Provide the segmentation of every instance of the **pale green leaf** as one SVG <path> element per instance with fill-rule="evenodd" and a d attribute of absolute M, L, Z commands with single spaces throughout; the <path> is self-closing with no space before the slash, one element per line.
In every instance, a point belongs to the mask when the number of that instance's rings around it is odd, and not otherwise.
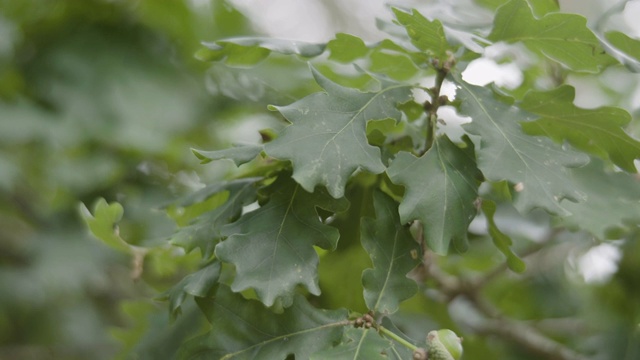
<path fill-rule="evenodd" d="M 545 137 L 527 135 L 523 130 L 520 122 L 534 120 L 537 116 L 497 100 L 491 90 L 466 83 L 457 74 L 455 77 L 458 87 L 456 98 L 461 101 L 459 113 L 472 118 L 472 122 L 463 126 L 469 133 L 482 137 L 477 151 L 478 166 L 487 179 L 494 182 L 508 180 L 513 184 L 517 194 L 514 204 L 518 210 L 525 212 L 537 207 L 543 208 L 552 213 L 567 215 L 568 211 L 558 203 L 565 198 L 575 201 L 583 197 L 571 183 L 570 175 L 566 167 L 577 167 L 587 163 L 590 159 L 584 154 L 567 149 Z"/>
<path fill-rule="evenodd" d="M 610 31 L 605 34 L 605 39 L 604 44 L 607 48 L 608 53 L 609 53 L 628 68 L 630 70 L 634 72 L 640 72 L 640 40 L 632 38 L 625 34 L 617 31 Z"/>
<path fill-rule="evenodd" d="M 611 107 L 602 107 L 594 109 L 584 109 L 577 107 L 573 104 L 575 91 L 573 87 L 565 85 L 546 92 L 531 91 L 527 93 L 519 107 L 542 117 L 534 122 L 521 124 L 525 131 L 532 135 L 545 135 L 559 142 L 567 140 L 575 147 L 581 150 L 586 151 L 605 159 L 609 159 L 615 164 L 629 172 L 636 172 L 634 160 L 640 158 L 640 142 L 632 138 L 623 130 L 631 120 L 631 116 L 623 109 Z"/>
<path fill-rule="evenodd" d="M 297 55 L 305 57 L 312 57 L 317 56 L 324 52 L 325 44 L 320 44 L 289 40 L 268 38 L 252 37 L 241 37 L 203 43 L 204 48 L 200 49 L 196 54 L 197 58 L 203 61 L 223 61 L 230 66 L 251 66 L 256 64 L 268 57 L 271 52 L 275 52 L 287 55 Z"/>
<path fill-rule="evenodd" d="M 389 359 L 388 353 L 393 344 L 388 340 L 382 337 L 375 329 L 353 328 L 349 328 L 344 333 L 342 342 L 338 346 L 315 353 L 311 356 L 310 360 L 382 360 Z"/>
<path fill-rule="evenodd" d="M 221 284 L 216 294 L 210 298 L 195 298 L 198 304 L 211 324 L 211 331 L 184 343 L 178 358 L 193 360 L 199 359 L 254 360 L 284 360 L 291 354 L 297 359 L 309 359 L 311 354 L 334 344 L 341 339 L 344 326 L 348 325 L 346 310 L 320 310 L 312 307 L 302 295 L 296 295 L 292 305 L 281 314 L 275 314 L 258 301 L 245 299 L 239 294 L 232 293 L 226 286 Z"/>
<path fill-rule="evenodd" d="M 399 23 L 405 27 L 413 45 L 419 49 L 426 52 L 439 59 L 445 60 L 446 56 L 446 52 L 449 48 L 442 25 L 439 20 L 430 21 L 422 15 L 414 8 L 410 14 L 396 8 L 392 9 Z"/>
<path fill-rule="evenodd" d="M 522 42 L 530 49 L 562 64 L 572 70 L 587 72 L 598 72 L 602 66 L 609 64 L 614 60 L 605 53 L 598 39 L 587 26 L 586 18 L 576 14 L 550 13 L 538 19 L 534 15 L 530 6 L 525 0 L 512 0 L 499 8 L 495 17 L 493 30 L 489 36 L 491 41 Z"/>
<path fill-rule="evenodd" d="M 226 159 L 232 160 L 238 166 L 253 160 L 262 151 L 263 147 L 262 145 L 245 145 L 214 151 L 204 151 L 195 149 L 191 149 L 193 153 L 201 162 L 201 164 L 205 164 L 215 160 Z"/>
<path fill-rule="evenodd" d="M 382 192 L 375 192 L 374 197 L 374 206 L 377 218 L 363 218 L 361 222 L 361 239 L 362 245 L 369 255 L 374 268 L 365 270 L 362 275 L 365 302 L 369 310 L 386 315 L 392 314 L 398 310 L 400 302 L 409 298 L 415 294 L 417 290 L 415 281 L 407 278 L 407 273 L 419 263 L 421 251 L 418 245 L 412 237 L 408 228 L 400 222 L 397 205 L 394 201 Z"/>
<path fill-rule="evenodd" d="M 486 217 L 489 233 L 495 245 L 507 258 L 507 264 L 510 269 L 516 272 L 521 273 L 526 270 L 526 265 L 511 249 L 512 241 L 509 236 L 503 233 L 497 226 L 494 220 L 494 216 L 496 211 L 496 205 L 493 201 L 484 199 L 482 202 L 482 210 Z"/>
<path fill-rule="evenodd" d="M 366 126 L 368 121 L 390 118 L 399 121 L 402 113 L 396 109 L 396 104 L 403 103 L 411 98 L 410 86 L 388 83 L 384 83 L 381 90 L 374 92 L 364 92 L 344 87 L 330 81 L 312 67 L 313 74 L 318 83 L 327 92 L 312 94 L 288 106 L 276 107 L 291 124 L 285 128 L 280 136 L 264 146 L 266 153 L 273 157 L 292 161 L 294 170 L 293 177 L 305 190 L 312 192 L 317 185 L 324 185 L 333 197 L 338 198 L 343 197 L 345 184 L 354 171 L 361 169 L 377 174 L 386 170 L 381 158 L 380 149 L 367 143 Z"/>
<path fill-rule="evenodd" d="M 84 204 L 80 204 L 80 208 L 81 214 L 93 235 L 109 246 L 116 250 L 128 253 L 132 252 L 132 246 L 125 241 L 119 236 L 117 224 L 122 218 L 124 211 L 122 205 L 116 202 L 108 204 L 105 199 L 101 198 L 94 205 L 93 216 Z"/>
<path fill-rule="evenodd" d="M 467 144 L 467 149 L 462 149 L 454 144 L 445 136 L 441 136 L 434 143 L 431 149 L 419 158 L 405 152 L 399 153 L 387 171 L 392 182 L 406 186 L 406 191 L 399 208 L 401 221 L 405 224 L 413 220 L 418 220 L 423 224 L 425 242 L 435 253 L 443 255 L 447 253 L 451 241 L 463 249 L 465 248 L 468 227 L 477 212 L 474 202 L 478 196 L 478 188 L 482 176 L 475 163 L 475 156 L 471 144 Z"/>
<path fill-rule="evenodd" d="M 578 227 L 588 231 L 600 239 L 608 239 L 619 230 L 635 229 L 640 222 L 640 182 L 636 176 L 623 173 L 603 170 L 603 165 L 601 161 L 593 159 L 591 163 L 584 167 L 572 170 L 572 184 L 582 193 L 585 200 L 579 203 L 573 203 L 567 202 L 562 204 L 573 214 L 560 220 L 562 224 L 572 227 Z"/>
<path fill-rule="evenodd" d="M 350 63 L 367 55 L 369 51 L 369 49 L 362 39 L 353 35 L 342 33 L 338 33 L 335 38 L 327 43 L 327 48 L 330 52 L 329 59 L 332 60 L 343 63 Z"/>
<path fill-rule="evenodd" d="M 370 65 L 369 70 L 373 72 L 383 74 L 393 79 L 403 81 L 407 80 L 416 75 L 419 71 L 414 62 L 408 55 L 405 49 L 388 40 L 384 40 L 374 48 L 370 55 L 371 64 Z"/>
<path fill-rule="evenodd" d="M 334 200 L 322 189 L 318 189 L 313 194 L 307 192 L 286 176 L 281 176 L 268 188 L 271 193 L 269 201 L 257 210 L 244 214 L 239 220 L 224 227 L 221 234 L 229 237 L 217 245 L 215 251 L 220 260 L 234 264 L 237 274 L 232 284 L 232 290 L 238 292 L 253 287 L 262 303 L 270 306 L 280 299 L 285 307 L 289 305 L 296 286 L 303 285 L 311 294 L 320 295 L 317 272 L 318 258 L 314 245 L 326 249 L 335 249 L 339 236 L 338 230 L 322 223 L 316 210 L 316 206 L 331 211 L 341 211 L 347 209 L 348 203 L 346 199 Z"/>

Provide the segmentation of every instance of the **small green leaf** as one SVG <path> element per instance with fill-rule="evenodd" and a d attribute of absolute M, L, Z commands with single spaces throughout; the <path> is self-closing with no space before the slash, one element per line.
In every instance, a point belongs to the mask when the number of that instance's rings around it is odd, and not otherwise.
<path fill-rule="evenodd" d="M 291 307 L 284 310 L 283 314 L 276 314 L 257 301 L 244 299 L 241 295 L 233 293 L 225 285 L 220 285 L 216 294 L 210 298 L 196 298 L 196 301 L 212 326 L 210 331 L 187 342 L 182 346 L 178 358 L 194 360 L 201 359 L 251 360 L 274 359 L 284 359 L 291 355 L 298 359 L 309 359 L 311 354 L 331 346 L 341 340 L 344 326 L 348 325 L 346 310 L 320 310 L 312 307 L 302 295 L 296 295 Z"/>
<path fill-rule="evenodd" d="M 215 160 L 226 159 L 233 160 L 237 167 L 252 160 L 262 151 L 263 147 L 262 145 L 245 145 L 214 151 L 204 151 L 191 148 L 193 153 L 201 162 L 201 164 L 205 164 Z"/>
<path fill-rule="evenodd" d="M 343 63 L 350 63 L 368 54 L 369 50 L 363 40 L 356 36 L 343 33 L 338 33 L 335 38 L 327 43 L 327 48 L 330 52 L 329 59 L 335 61 Z"/>
<path fill-rule="evenodd" d="M 203 42 L 205 48 L 200 50 L 196 54 L 197 58 L 204 61 L 223 61 L 230 66 L 252 66 L 267 58 L 271 52 L 275 52 L 287 55 L 299 55 L 305 57 L 313 57 L 319 55 L 324 52 L 325 44 L 318 44 L 296 41 L 280 39 L 253 37 L 244 37 L 240 38 L 234 38 L 211 42 Z"/>
<path fill-rule="evenodd" d="M 362 279 L 364 290 L 364 296 L 367 307 L 374 312 L 388 315 L 396 312 L 401 301 L 408 299 L 416 293 L 417 287 L 415 281 L 407 278 L 407 273 L 419 263 L 421 251 L 418 245 L 413 239 L 407 227 L 403 226 L 400 220 L 396 203 L 382 192 L 375 192 L 374 197 L 374 205 L 376 213 L 376 218 L 363 218 L 361 224 L 361 239 L 362 245 L 369 255 L 373 264 L 373 269 L 368 269 L 363 272 Z"/>
<path fill-rule="evenodd" d="M 407 54 L 405 49 L 388 40 L 384 40 L 377 46 L 373 50 L 370 56 L 371 64 L 369 70 L 373 72 L 383 74 L 395 80 L 404 81 L 409 79 L 416 75 L 419 71 L 411 58 Z"/>
<path fill-rule="evenodd" d="M 482 202 L 482 210 L 486 217 L 489 233 L 495 245 L 507 258 L 507 264 L 510 269 L 515 272 L 520 273 L 524 272 L 526 269 L 526 264 L 511 250 L 512 240 L 498 228 L 494 220 L 494 216 L 496 211 L 496 205 L 493 201 L 484 199 Z"/>
<path fill-rule="evenodd" d="M 617 31 L 610 31 L 604 34 L 606 39 L 605 45 L 610 45 L 607 49 L 609 53 L 623 64 L 630 70 L 634 72 L 640 72 L 640 40 L 632 38 L 625 34 Z M 615 48 L 611 48 L 612 45 Z"/>
<path fill-rule="evenodd" d="M 444 60 L 446 57 L 446 52 L 449 48 L 441 22 L 438 20 L 430 21 L 422 15 L 414 8 L 410 14 L 396 8 L 392 9 L 399 23 L 406 28 L 407 33 L 411 39 L 412 44 L 419 49 L 428 53 L 437 58 Z"/>
<path fill-rule="evenodd" d="M 619 172 L 610 172 L 603 169 L 603 165 L 601 161 L 594 159 L 587 166 L 572 170 L 572 182 L 583 195 L 585 200 L 579 203 L 566 202 L 562 204 L 573 214 L 560 220 L 562 224 L 572 227 L 578 227 L 588 231 L 603 241 L 609 238 L 609 234 L 621 229 L 624 230 L 635 229 L 640 220 L 640 182 L 636 176 Z"/>
<path fill-rule="evenodd" d="M 194 273 L 190 274 L 185 277 L 176 285 L 159 297 L 159 299 L 169 299 L 169 311 L 174 318 L 179 312 L 181 306 L 189 294 L 195 297 L 204 297 L 217 283 L 220 273 L 221 266 L 219 261 L 213 261 L 201 269 Z"/>
<path fill-rule="evenodd" d="M 530 5 L 524 0 L 512 0 L 499 8 L 494 19 L 494 27 L 488 38 L 493 41 L 522 42 L 530 49 L 564 65 L 574 71 L 590 72 L 594 73 L 599 71 L 602 66 L 611 63 L 613 59 L 605 53 L 598 39 L 587 26 L 587 20 L 578 14 L 549 13 L 539 19 L 535 18 Z"/>
<path fill-rule="evenodd" d="M 380 149 L 367 143 L 366 130 L 367 122 L 371 120 L 394 119 L 400 122 L 401 112 L 396 109 L 396 104 L 408 101 L 411 95 L 410 86 L 391 83 L 383 83 L 383 88 L 375 92 L 362 92 L 341 86 L 330 81 L 312 67 L 314 76 L 319 85 L 325 89 L 327 93 L 315 93 L 287 106 L 275 107 L 292 124 L 286 127 L 280 136 L 264 146 L 266 153 L 275 158 L 291 160 L 294 168 L 293 177 L 305 190 L 312 192 L 317 185 L 324 185 L 333 197 L 338 198 L 344 196 L 344 188 L 350 176 L 359 168 L 376 174 L 384 171 L 385 167 L 381 159 Z"/>
<path fill-rule="evenodd" d="M 611 107 L 602 107 L 595 109 L 584 109 L 576 107 L 573 103 L 575 95 L 575 91 L 573 87 L 565 85 L 550 91 L 544 92 L 532 91 L 527 93 L 519 107 L 542 117 L 534 122 L 521 124 L 525 131 L 532 135 L 545 135 L 559 142 L 567 140 L 578 149 L 589 152 L 602 158 L 609 159 L 615 164 L 629 172 L 636 172 L 634 160 L 640 158 L 640 143 L 625 133 L 623 129 L 631 120 L 631 116 L 623 109 Z"/>
<path fill-rule="evenodd" d="M 124 211 L 123 206 L 116 202 L 109 204 L 101 197 L 94 206 L 93 216 L 84 204 L 80 204 L 80 208 L 81 214 L 93 235 L 115 250 L 128 253 L 132 252 L 132 246 L 125 241 L 119 236 L 117 224 L 122 218 Z"/>
<path fill-rule="evenodd" d="M 476 165 L 472 145 L 468 144 L 467 149 L 462 149 L 454 144 L 445 136 L 441 136 L 435 142 L 433 147 L 419 158 L 409 153 L 400 152 L 387 171 L 392 182 L 406 186 L 406 192 L 400 206 L 400 220 L 405 224 L 413 220 L 418 220 L 423 224 L 425 241 L 430 248 L 438 254 L 443 255 L 447 253 L 452 239 L 464 249 L 467 236 L 467 228 L 477 212 L 474 202 L 478 195 L 478 188 L 482 176 Z"/>
<path fill-rule="evenodd" d="M 389 359 L 388 355 L 388 351 L 393 345 L 390 341 L 382 337 L 378 332 L 373 329 L 355 328 L 349 328 L 344 333 L 342 342 L 338 346 L 312 354 L 310 360 L 317 360 L 384 360 Z"/>
<path fill-rule="evenodd" d="M 338 230 L 322 223 L 316 210 L 316 206 L 332 212 L 346 210 L 348 203 L 346 199 L 334 200 L 322 188 L 313 193 L 308 193 L 288 177 L 282 174 L 269 189 L 271 195 L 268 203 L 256 210 L 245 214 L 237 221 L 222 228 L 222 235 L 229 237 L 217 245 L 214 251 L 220 260 L 234 264 L 237 273 L 232 285 L 232 290 L 238 292 L 250 288 L 254 288 L 259 298 L 265 305 L 270 306 L 280 299 L 285 307 L 290 304 L 296 285 L 302 285 L 315 295 L 320 295 L 317 272 L 318 258 L 314 245 L 326 249 L 335 249 L 339 236 Z"/>
<path fill-rule="evenodd" d="M 460 114 L 472 117 L 472 122 L 462 127 L 471 133 L 481 137 L 480 145 L 477 151 L 478 159 L 478 166 L 487 179 L 494 182 L 508 180 L 513 184 L 517 193 L 514 204 L 519 211 L 526 212 L 539 206 L 552 213 L 567 215 L 568 211 L 558 203 L 565 198 L 576 201 L 582 197 L 572 184 L 567 167 L 576 167 L 586 164 L 589 160 L 588 156 L 562 147 L 547 138 L 527 135 L 521 127 L 521 122 L 535 120 L 536 116 L 511 105 L 506 104 L 496 99 L 491 90 L 466 83 L 460 79 L 460 75 L 456 74 L 454 78 L 459 87 L 456 96 L 461 102 L 459 109 Z"/>

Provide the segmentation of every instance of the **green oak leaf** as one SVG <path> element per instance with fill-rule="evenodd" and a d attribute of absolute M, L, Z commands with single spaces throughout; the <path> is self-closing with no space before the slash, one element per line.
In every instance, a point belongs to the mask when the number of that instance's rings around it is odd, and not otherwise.
<path fill-rule="evenodd" d="M 210 42 L 203 42 L 203 46 L 196 54 L 196 58 L 202 61 L 223 61 L 230 66 L 252 66 L 267 58 L 271 52 L 275 52 L 287 55 L 297 55 L 305 57 L 314 57 L 323 53 L 325 48 L 325 44 L 317 44 L 298 41 L 279 39 L 255 37 L 240 37 Z"/>
<path fill-rule="evenodd" d="M 117 223 L 121 220 L 124 212 L 122 205 L 116 202 L 108 204 L 105 199 L 101 198 L 94 205 L 93 216 L 84 204 L 80 204 L 80 209 L 81 215 L 88 226 L 93 235 L 99 239 L 104 243 L 114 249 L 123 252 L 128 253 L 132 252 L 133 247 L 120 237 L 118 233 Z"/>
<path fill-rule="evenodd" d="M 227 286 L 220 285 L 215 295 L 211 297 L 196 298 L 196 302 L 204 313 L 211 325 L 210 331 L 183 344 L 178 355 L 179 359 L 213 359 L 240 360 L 285 359 L 289 355 L 293 355 L 297 359 L 309 359 L 311 354 L 332 345 L 341 339 L 344 328 L 348 323 L 346 310 L 324 310 L 313 308 L 302 295 L 296 295 L 291 307 L 286 309 L 280 314 L 275 314 L 258 301 L 245 299 L 239 294 L 231 292 Z"/>
<path fill-rule="evenodd" d="M 581 15 L 560 13 L 549 13 L 539 19 L 535 17 L 529 4 L 524 0 L 512 0 L 499 8 L 494 19 L 494 26 L 488 38 L 492 41 L 521 42 L 533 51 L 537 52 L 575 71 L 590 72 L 594 73 L 599 71 L 602 66 L 612 62 L 612 58 L 605 53 L 598 39 L 587 26 L 587 20 Z"/>
<path fill-rule="evenodd" d="M 327 48 L 330 52 L 329 59 L 335 61 L 342 63 L 350 63 L 367 55 L 369 51 L 369 49 L 362 39 L 353 35 L 342 33 L 338 33 L 335 38 L 327 43 Z"/>
<path fill-rule="evenodd" d="M 628 68 L 631 71 L 636 72 L 640 72 L 640 40 L 632 38 L 625 34 L 618 31 L 610 31 L 605 34 L 604 45 L 609 53 Z"/>
<path fill-rule="evenodd" d="M 518 195 L 513 203 L 519 211 L 526 212 L 538 206 L 554 214 L 567 215 L 568 211 L 559 203 L 564 197 L 575 202 L 582 197 L 572 184 L 567 167 L 577 167 L 585 164 L 590 160 L 585 154 L 566 149 L 545 137 L 534 137 L 523 132 L 520 122 L 534 120 L 536 116 L 516 107 L 497 100 L 490 89 L 472 85 L 464 82 L 457 73 L 454 77 L 458 87 L 456 98 L 461 101 L 459 113 L 472 118 L 472 122 L 462 126 L 470 133 L 481 137 L 479 149 L 477 150 L 478 166 L 487 179 L 494 182 L 507 180 L 514 184 Z"/>
<path fill-rule="evenodd" d="M 211 195 L 219 193 L 227 192 L 228 196 L 225 202 L 216 208 L 202 214 L 191 224 L 178 230 L 170 239 L 170 243 L 177 246 L 183 247 L 187 253 L 196 248 L 200 248 L 202 253 L 203 258 L 208 259 L 213 253 L 214 247 L 222 237 L 221 233 L 223 226 L 239 217 L 243 207 L 252 203 L 256 200 L 256 190 L 255 183 L 261 178 L 245 178 L 222 183 L 202 189 L 205 195 Z M 199 198 L 194 194 L 194 198 Z"/>
<path fill-rule="evenodd" d="M 266 153 L 275 158 L 291 160 L 294 168 L 293 177 L 305 190 L 312 192 L 317 185 L 324 185 L 333 197 L 338 198 L 343 196 L 346 183 L 354 171 L 361 169 L 377 174 L 385 170 L 379 147 L 371 146 L 367 141 L 366 130 L 367 122 L 371 120 L 394 119 L 400 122 L 401 112 L 396 109 L 396 104 L 403 103 L 411 99 L 411 87 L 383 81 L 381 90 L 373 92 L 364 92 L 344 87 L 330 81 L 316 70 L 311 68 L 317 82 L 326 92 L 312 94 L 288 106 L 274 107 L 292 124 L 285 128 L 279 137 L 265 145 Z"/>
<path fill-rule="evenodd" d="M 630 137 L 623 129 L 631 120 L 631 116 L 623 109 L 612 107 L 602 107 L 595 109 L 584 109 L 576 107 L 573 103 L 575 92 L 573 87 L 565 85 L 547 92 L 529 91 L 519 106 L 523 109 L 540 116 L 541 118 L 533 122 L 521 124 L 525 131 L 532 135 L 545 135 L 559 142 L 566 140 L 578 149 L 589 152 L 604 159 L 609 159 L 615 164 L 629 172 L 636 172 L 634 160 L 640 158 L 640 142 Z"/>
<path fill-rule="evenodd" d="M 281 176 L 268 188 L 271 192 L 269 202 L 256 210 L 245 214 L 236 222 L 226 225 L 222 230 L 222 234 L 229 237 L 217 245 L 214 251 L 220 260 L 234 264 L 237 273 L 232 285 L 232 290 L 238 292 L 253 287 L 262 302 L 269 307 L 280 299 L 285 307 L 289 305 L 296 286 L 300 284 L 306 287 L 312 294 L 319 295 L 317 268 L 319 258 L 313 246 L 334 250 L 339 237 L 338 230 L 322 223 L 315 206 L 334 212 L 346 210 L 349 202 L 345 199 L 334 200 L 322 189 L 317 189 L 315 193 L 308 193 L 287 176 Z"/>
<path fill-rule="evenodd" d="M 615 234 L 617 230 L 627 230 L 631 224 L 640 224 L 640 182 L 636 176 L 620 172 L 611 172 L 603 170 L 603 162 L 593 159 L 591 163 L 584 167 L 572 170 L 572 181 L 575 187 L 584 194 L 585 200 L 579 203 L 572 203 L 568 202 L 562 204 L 573 214 L 560 220 L 562 224 L 572 227 L 578 227 L 588 231 L 600 239 L 604 240 Z"/>
<path fill-rule="evenodd" d="M 373 265 L 373 269 L 366 269 L 362 275 L 365 302 L 369 310 L 386 315 L 394 313 L 398 310 L 400 302 L 409 298 L 417 292 L 417 286 L 414 280 L 407 278 L 407 273 L 415 267 L 419 262 L 421 251 L 408 229 L 400 221 L 397 205 L 393 199 L 381 192 L 375 192 L 374 197 L 374 206 L 377 218 L 363 218 L 361 222 L 361 238 L 362 246 L 369 255 Z"/>
<path fill-rule="evenodd" d="M 342 342 L 338 346 L 315 353 L 311 355 L 311 360 L 384 360 L 389 359 L 388 353 L 393 344 L 388 340 L 381 336 L 378 332 L 373 329 L 355 328 L 349 328 L 344 333 Z"/>
<path fill-rule="evenodd" d="M 405 81 L 415 76 L 419 71 L 414 62 L 408 55 L 406 50 L 388 39 L 385 39 L 376 46 L 372 51 L 370 57 L 371 64 L 369 70 L 376 73 L 383 74 L 395 80 Z"/>
<path fill-rule="evenodd" d="M 496 211 L 496 203 L 490 200 L 483 199 L 481 207 L 486 217 L 489 234 L 491 237 L 495 246 L 507 257 L 507 264 L 510 269 L 515 272 L 520 273 L 524 272 L 526 269 L 526 265 L 511 249 L 512 241 L 510 237 L 502 232 L 497 226 L 494 220 L 494 216 Z"/>
<path fill-rule="evenodd" d="M 422 15 L 414 8 L 410 14 L 396 8 L 392 9 L 399 23 L 405 27 L 413 45 L 419 49 L 430 54 L 435 57 L 443 60 L 446 59 L 446 52 L 450 47 L 447 42 L 442 24 L 439 20 L 430 21 Z"/>
<path fill-rule="evenodd" d="M 387 171 L 391 181 L 406 186 L 406 191 L 399 208 L 401 222 L 405 224 L 413 220 L 419 220 L 423 225 L 425 242 L 436 254 L 446 255 L 451 239 L 462 248 L 466 248 L 467 228 L 477 212 L 474 203 L 478 196 L 478 188 L 482 175 L 476 166 L 472 143 L 468 143 L 466 149 L 460 149 L 444 135 L 437 138 L 432 148 L 419 158 L 409 153 L 400 152 Z"/>
<path fill-rule="evenodd" d="M 219 261 L 214 260 L 196 272 L 188 275 L 166 292 L 159 296 L 160 300 L 169 299 L 169 310 L 173 318 L 179 314 L 181 306 L 189 295 L 196 297 L 205 297 L 210 290 L 216 285 L 220 274 L 221 267 Z"/>
<path fill-rule="evenodd" d="M 206 151 L 194 149 L 191 149 L 193 153 L 201 162 L 201 164 L 205 164 L 215 160 L 226 159 L 230 159 L 238 166 L 239 166 L 252 160 L 262 151 L 263 147 L 262 145 L 244 145 L 226 149 L 211 151 Z"/>

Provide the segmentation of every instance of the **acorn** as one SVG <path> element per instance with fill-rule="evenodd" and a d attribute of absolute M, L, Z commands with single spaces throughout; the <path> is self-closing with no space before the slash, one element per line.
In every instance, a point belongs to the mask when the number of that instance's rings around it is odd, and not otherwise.
<path fill-rule="evenodd" d="M 435 331 L 430 331 L 428 334 L 426 339 L 427 343 L 427 352 L 429 360 L 458 360 L 461 358 L 463 351 L 462 343 L 462 338 L 458 337 L 454 332 L 448 329 L 442 329 Z"/>

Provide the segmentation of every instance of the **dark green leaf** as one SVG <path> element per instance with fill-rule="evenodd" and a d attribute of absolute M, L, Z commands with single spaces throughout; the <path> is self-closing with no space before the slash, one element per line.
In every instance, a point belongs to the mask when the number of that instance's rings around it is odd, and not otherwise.
<path fill-rule="evenodd" d="M 216 246 L 215 253 L 221 260 L 235 265 L 237 274 L 232 285 L 233 292 L 253 288 L 262 302 L 270 307 L 279 299 L 286 307 L 290 304 L 295 287 L 300 284 L 304 286 L 314 295 L 320 294 L 317 272 L 318 258 L 313 246 L 318 246 L 325 249 L 335 249 L 339 236 L 338 230 L 322 223 L 316 210 L 316 206 L 331 211 L 342 211 L 348 207 L 347 199 L 333 200 L 324 190 L 319 189 L 314 193 L 308 193 L 286 176 L 282 176 L 270 187 L 271 195 L 268 203 L 256 210 L 245 214 L 237 221 L 224 227 L 223 234 L 227 239 Z"/>
<path fill-rule="evenodd" d="M 292 124 L 286 128 L 278 138 L 264 146 L 267 154 L 276 158 L 292 160 L 294 169 L 293 177 L 306 190 L 312 192 L 317 185 L 324 185 L 333 197 L 338 198 L 343 197 L 345 184 L 356 169 L 362 169 L 376 174 L 384 171 L 385 167 L 381 160 L 380 149 L 367 143 L 366 126 L 368 121 L 390 118 L 399 121 L 402 113 L 395 108 L 396 104 L 407 102 L 411 95 L 410 86 L 384 83 L 383 88 L 376 92 L 363 92 L 343 87 L 330 81 L 312 67 L 314 76 L 319 85 L 325 89 L 327 93 L 315 93 L 287 106 L 276 107 Z"/>
<path fill-rule="evenodd" d="M 486 217 L 489 233 L 495 245 L 507 258 L 507 264 L 510 269 L 516 272 L 521 273 L 526 270 L 526 264 L 511 250 L 512 240 L 498 228 L 494 221 L 494 217 L 496 209 L 496 205 L 493 201 L 484 199 L 482 202 L 482 210 Z"/>
<path fill-rule="evenodd" d="M 256 200 L 256 189 L 254 185 L 260 178 L 246 178 L 220 184 L 206 191 L 211 194 L 215 189 L 215 193 L 226 192 L 229 194 L 227 200 L 220 206 L 210 211 L 203 214 L 192 224 L 186 227 L 180 229 L 171 237 L 170 242 L 174 245 L 183 247 L 187 253 L 198 247 L 201 249 L 202 254 L 205 259 L 210 257 L 213 252 L 213 248 L 222 236 L 221 233 L 223 226 L 238 217 L 241 213 L 243 207 L 250 204 Z"/>
<path fill-rule="evenodd" d="M 363 272 L 362 279 L 364 290 L 364 296 L 367 307 L 374 312 L 388 315 L 397 311 L 401 301 L 408 299 L 416 293 L 417 289 L 415 281 L 407 278 L 407 273 L 419 263 L 421 251 L 418 245 L 412 237 L 408 229 L 400 221 L 397 205 L 394 201 L 382 192 L 375 192 L 374 197 L 374 205 L 376 213 L 376 218 L 363 218 L 361 224 L 361 239 L 362 245 L 369 255 L 373 264 L 373 269 L 368 269 Z"/>
<path fill-rule="evenodd" d="M 172 316 L 176 316 L 180 312 L 180 307 L 189 295 L 196 297 L 204 297 L 217 283 L 220 273 L 221 266 L 219 261 L 213 261 L 196 272 L 188 275 L 182 279 L 179 283 L 174 286 L 168 291 L 163 294 L 160 298 L 161 299 L 169 298 L 169 310 Z"/>
<path fill-rule="evenodd" d="M 558 62 L 575 71 L 592 72 L 598 72 L 602 66 L 611 63 L 612 59 L 605 53 L 597 38 L 587 26 L 587 22 L 584 17 L 574 14 L 550 13 L 539 19 L 535 18 L 529 5 L 526 0 L 512 0 L 499 8 L 494 20 L 494 27 L 488 38 L 493 41 L 522 42 L 530 49 L 548 57 L 553 60 Z"/>
<path fill-rule="evenodd" d="M 406 186 L 406 192 L 400 207 L 400 220 L 405 224 L 413 220 L 418 220 L 423 224 L 426 243 L 435 252 L 442 255 L 446 254 L 452 239 L 464 249 L 466 242 L 467 228 L 477 212 L 474 202 L 478 195 L 478 188 L 482 176 L 476 165 L 472 144 L 467 144 L 467 149 L 462 149 L 454 144 L 445 136 L 441 136 L 435 142 L 433 147 L 419 158 L 405 152 L 400 152 L 387 171 L 392 181 Z"/>
<path fill-rule="evenodd" d="M 573 203 L 567 202 L 562 205 L 573 214 L 562 219 L 561 223 L 587 230 L 597 237 L 603 240 L 609 238 L 609 233 L 621 229 L 635 228 L 640 221 L 640 182 L 635 176 L 624 173 L 609 172 L 604 170 L 602 162 L 594 159 L 589 165 L 571 171 L 573 184 L 582 193 L 585 200 L 579 203 Z"/>
<path fill-rule="evenodd" d="M 388 340 L 384 338 L 374 329 L 350 328 L 344 332 L 344 336 L 342 342 L 336 347 L 313 354 L 310 359 L 315 360 L 384 360 L 389 359 L 388 352 L 393 344 Z"/>
<path fill-rule="evenodd" d="M 211 324 L 210 331 L 185 343 L 179 355 L 180 359 L 228 359 L 283 360 L 292 354 L 297 359 L 309 359 L 312 353 L 328 347 L 340 340 L 344 326 L 348 325 L 346 310 L 321 310 L 313 308 L 301 295 L 296 295 L 291 307 L 279 315 L 272 312 L 257 301 L 244 299 L 241 295 L 232 293 L 225 285 L 221 285 L 213 298 L 195 298 L 198 304 Z"/>
<path fill-rule="evenodd" d="M 405 27 L 413 45 L 419 49 L 428 53 L 437 58 L 442 60 L 446 59 L 446 52 L 449 48 L 444 32 L 443 27 L 439 20 L 429 21 L 414 8 L 410 14 L 396 8 L 392 8 L 399 23 Z"/>
<path fill-rule="evenodd" d="M 640 158 L 640 143 L 625 133 L 623 129 L 631 121 L 631 116 L 623 109 L 611 107 L 602 107 L 595 109 L 584 109 L 576 107 L 573 103 L 575 95 L 575 91 L 573 87 L 565 85 L 546 92 L 531 91 L 527 93 L 519 107 L 542 117 L 534 122 L 521 124 L 525 131 L 532 135 L 545 135 L 559 142 L 567 140 L 575 147 L 611 161 L 628 172 L 636 172 L 634 160 Z"/>
<path fill-rule="evenodd" d="M 558 203 L 565 198 L 575 201 L 582 198 L 581 194 L 572 186 L 569 173 L 566 167 L 574 167 L 586 164 L 589 159 L 585 154 L 566 149 L 544 137 L 536 137 L 524 134 L 520 122 L 534 120 L 535 116 L 520 109 L 497 100 L 489 89 L 471 85 L 463 81 L 456 74 L 456 81 L 459 87 L 456 98 L 462 101 L 459 108 L 460 114 L 472 117 L 472 122 L 462 126 L 470 132 L 481 137 L 480 145 L 477 151 L 479 168 L 488 180 L 495 181 L 507 180 L 516 185 L 515 188 L 518 193 L 514 205 L 521 211 L 526 212 L 536 207 L 541 207 L 552 213 L 567 215 L 568 211 Z"/>

